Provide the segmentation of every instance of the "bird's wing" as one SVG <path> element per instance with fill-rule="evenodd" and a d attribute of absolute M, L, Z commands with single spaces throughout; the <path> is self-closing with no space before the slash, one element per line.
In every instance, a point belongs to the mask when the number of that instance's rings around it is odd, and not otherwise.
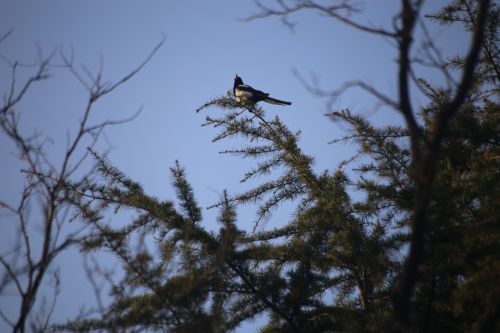
<path fill-rule="evenodd" d="M 251 93 L 254 97 L 255 98 L 263 99 L 269 96 L 269 94 L 265 93 L 250 86 L 245 84 L 241 85 L 238 85 L 237 89 L 243 92 Z"/>

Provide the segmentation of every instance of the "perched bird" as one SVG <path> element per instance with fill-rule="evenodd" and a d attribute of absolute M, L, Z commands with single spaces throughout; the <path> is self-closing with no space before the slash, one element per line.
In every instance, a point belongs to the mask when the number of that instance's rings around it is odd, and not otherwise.
<path fill-rule="evenodd" d="M 281 100 L 270 97 L 269 98 L 269 94 L 255 89 L 248 85 L 244 84 L 242 79 L 237 75 L 234 80 L 233 93 L 237 101 L 242 104 L 252 106 L 261 101 L 263 101 L 271 104 L 282 105 L 291 105 L 291 102 Z"/>

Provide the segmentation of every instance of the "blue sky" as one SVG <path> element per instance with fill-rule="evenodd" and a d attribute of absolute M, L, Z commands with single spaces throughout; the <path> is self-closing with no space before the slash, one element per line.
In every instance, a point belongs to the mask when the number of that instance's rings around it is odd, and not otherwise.
<path fill-rule="evenodd" d="M 395 67 L 396 49 L 386 40 L 344 26 L 315 12 L 300 13 L 290 18 L 297 24 L 293 33 L 276 18 L 246 22 L 243 18 L 258 10 L 252 1 L 219 0 L 215 1 L 176 0 L 170 1 L 66 1 L 17 1 L 3 0 L 0 5 L 0 34 L 14 28 L 12 35 L 0 45 L 0 54 L 11 60 L 18 59 L 26 63 L 33 62 L 38 47 L 46 54 L 58 47 L 67 54 L 73 51 L 75 63 L 83 64 L 95 73 L 102 58 L 104 80 L 115 81 L 139 64 L 164 35 L 165 44 L 146 67 L 132 80 L 97 103 L 93 120 L 126 118 L 142 107 L 142 114 L 132 122 L 108 129 L 98 148 L 103 152 L 110 148 L 109 160 L 132 178 L 142 183 L 147 192 L 161 198 L 174 198 L 168 169 L 178 160 L 184 165 L 200 205 L 204 207 L 216 202 L 225 188 L 231 193 L 247 189 L 249 185 L 238 183 L 242 176 L 253 165 L 250 161 L 219 154 L 221 150 L 238 147 L 238 141 L 213 143 L 211 139 L 216 133 L 213 129 L 201 126 L 206 115 L 194 113 L 196 108 L 212 98 L 223 95 L 232 88 L 234 75 L 239 74 L 245 82 L 278 98 L 293 101 L 291 107 L 265 106 L 269 116 L 279 115 L 292 130 L 302 130 L 301 145 L 305 152 L 315 157 L 317 170 L 332 169 L 342 160 L 350 157 L 355 147 L 348 145 L 329 145 L 328 141 L 342 135 L 343 127 L 325 118 L 325 101 L 310 94 L 293 74 L 294 69 L 307 78 L 314 72 L 324 89 L 333 89 L 350 80 L 363 80 L 391 96 L 397 92 Z M 66 142 L 66 134 L 75 130 L 85 104 L 86 92 L 75 78 L 62 68 L 53 68 L 52 78 L 35 86 L 18 107 L 23 129 L 28 133 L 37 129 L 53 139 L 48 149 L 51 159 L 60 161 Z M 84 279 L 74 260 L 75 252 L 60 257 L 59 264 L 62 270 L 63 289 L 55 316 L 57 320 L 76 313 L 79 300 L 92 300 L 82 285 Z M 15 150 L 0 135 L 0 157 L 3 162 L 0 177 L 0 199 L 13 202 L 18 196 L 22 183 L 21 166 L 11 153 Z M 369 114 L 371 119 L 379 123 L 401 122 L 400 116 L 392 110 L 382 108 L 376 112 L 372 111 L 374 100 L 364 93 L 356 90 L 343 95 L 334 106 L 339 109 L 349 108 L 354 112 Z M 360 21 L 391 27 L 391 17 L 399 10 L 398 1 L 368 2 L 364 14 L 358 17 Z M 441 46 L 451 53 L 463 46 L 462 37 L 455 30 L 449 33 L 430 27 Z M 2 232 L 0 250 L 8 248 L 11 228 L 8 217 L 0 215 Z M 253 227 L 253 208 L 240 209 L 240 227 L 249 230 Z M 0 94 L 4 94 L 10 81 L 8 69 L 3 62 L 0 66 Z M 269 227 L 281 224 L 291 213 L 284 208 L 268 223 Z M 3 310 L 13 305 L 12 297 L 1 296 L 0 304 Z M 208 225 L 213 225 L 215 212 L 204 211 Z M 432 1 L 424 10 L 427 14 L 439 1 Z M 413 95 L 415 104 L 422 102 L 418 95 Z M 440 80 L 439 76 L 430 75 L 431 80 Z M 5 331 L 5 323 L 0 323 L 0 331 Z M 223 112 L 212 108 L 209 113 Z M 56 54 L 55 62 L 61 62 Z"/>

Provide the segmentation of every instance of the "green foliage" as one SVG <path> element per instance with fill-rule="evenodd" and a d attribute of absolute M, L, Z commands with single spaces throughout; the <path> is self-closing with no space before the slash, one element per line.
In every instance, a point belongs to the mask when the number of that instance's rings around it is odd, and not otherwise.
<path fill-rule="evenodd" d="M 348 125 L 349 133 L 334 142 L 351 141 L 359 146 L 358 154 L 335 169 L 316 174 L 313 170 L 313 158 L 304 153 L 299 145 L 299 133 L 292 132 L 278 117 L 268 120 L 262 108 L 240 105 L 229 95 L 208 102 L 196 111 L 217 107 L 217 117 L 207 115 L 205 125 L 219 130 L 213 141 L 243 138 L 246 146 L 223 152 L 257 162 L 243 175 L 242 182 L 263 179 L 261 183 L 242 193 L 224 195 L 213 207 L 219 209 L 219 231 L 211 232 L 204 227 L 202 213 L 184 169 L 178 163 L 170 170 L 180 209 L 171 201 L 162 201 L 146 194 L 139 184 L 129 179 L 94 152 L 102 179 L 97 182 L 68 183 L 64 185 L 79 218 L 96 231 L 81 245 L 84 251 L 109 250 L 121 260 L 124 272 L 122 279 L 114 284 L 112 303 L 99 317 L 74 321 L 55 328 L 76 331 L 104 330 L 117 331 L 222 332 L 235 330 L 243 322 L 265 313 L 269 317 L 261 332 L 379 332 L 402 329 L 390 319 L 394 305 L 392 296 L 405 263 L 418 182 L 407 128 L 395 126 L 376 127 L 365 118 L 348 110 L 333 113 L 329 116 Z M 415 291 L 410 302 L 410 324 L 405 330 L 419 332 L 461 332 L 498 330 L 500 259 L 498 218 L 499 178 L 499 103 L 494 98 L 499 80 L 497 52 L 494 57 L 483 56 L 463 106 L 449 122 L 438 155 L 426 213 L 423 249 Z M 271 216 L 272 210 L 285 201 L 298 203 L 294 218 L 275 229 L 247 232 L 240 228 L 235 208 L 241 204 L 256 204 L 258 222 Z M 424 149 L 428 149 L 437 117 L 451 99 L 451 92 L 418 78 L 418 83 L 430 101 L 419 113 Z M 460 15 L 475 13 L 469 1 L 456 1 L 431 18 L 446 23 L 466 20 Z M 106 211 L 116 212 L 123 209 L 133 210 L 138 216 L 122 226 L 103 222 Z M 491 28 L 499 22 L 491 15 L 483 49 L 493 48 Z M 345 169 L 353 161 L 360 162 L 349 176 Z M 474 30 L 470 14 L 465 26 Z M 355 201 L 353 193 L 364 195 Z M 478 78 L 487 71 L 486 80 Z"/>

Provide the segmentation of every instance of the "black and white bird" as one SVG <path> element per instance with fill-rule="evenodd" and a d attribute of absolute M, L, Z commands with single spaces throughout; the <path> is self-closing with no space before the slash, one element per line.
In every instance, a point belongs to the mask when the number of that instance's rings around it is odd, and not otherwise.
<path fill-rule="evenodd" d="M 242 79 L 237 75 L 234 80 L 233 93 L 237 101 L 242 104 L 252 106 L 261 101 L 263 101 L 271 104 L 282 105 L 291 105 L 291 102 L 281 100 L 270 97 L 269 98 L 269 94 L 255 89 L 248 85 L 244 84 Z"/>

